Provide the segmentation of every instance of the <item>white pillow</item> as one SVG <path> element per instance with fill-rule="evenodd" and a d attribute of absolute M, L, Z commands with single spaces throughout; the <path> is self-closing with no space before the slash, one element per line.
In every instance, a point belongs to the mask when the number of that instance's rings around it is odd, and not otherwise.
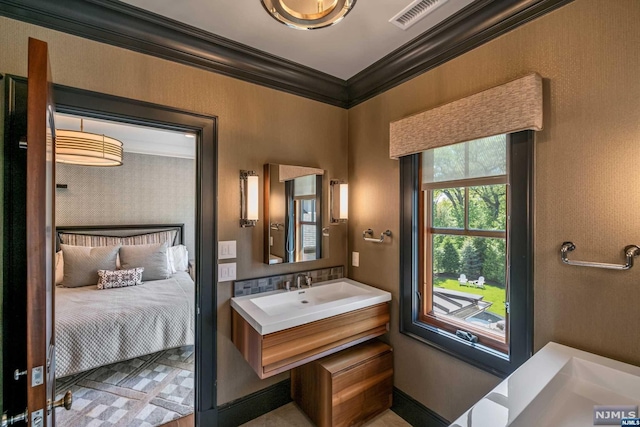
<path fill-rule="evenodd" d="M 56 253 L 55 264 L 55 284 L 57 285 L 61 284 L 64 278 L 64 267 L 63 254 L 62 250 L 61 250 Z"/>
<path fill-rule="evenodd" d="M 173 273 L 181 271 L 188 271 L 188 252 L 186 246 L 182 245 L 178 245 L 169 248 L 168 254 L 170 267 Z"/>

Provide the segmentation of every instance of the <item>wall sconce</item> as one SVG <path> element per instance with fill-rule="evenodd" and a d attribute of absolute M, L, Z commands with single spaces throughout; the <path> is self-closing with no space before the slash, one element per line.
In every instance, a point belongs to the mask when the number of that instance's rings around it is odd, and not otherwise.
<path fill-rule="evenodd" d="M 340 180 L 330 180 L 330 224 L 336 224 L 346 222 L 348 218 L 348 184 Z"/>
<path fill-rule="evenodd" d="M 258 185 L 259 187 L 258 176 L 255 171 L 240 170 L 240 175 L 241 208 L 240 217 L 240 227 L 254 227 L 259 219 L 259 210 L 258 206 L 259 194 Z"/>

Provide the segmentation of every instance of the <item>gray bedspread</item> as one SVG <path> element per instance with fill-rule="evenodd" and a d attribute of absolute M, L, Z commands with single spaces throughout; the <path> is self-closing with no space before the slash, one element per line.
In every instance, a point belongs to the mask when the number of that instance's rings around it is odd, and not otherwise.
<path fill-rule="evenodd" d="M 61 377 L 109 364 L 172 348 L 194 343 L 195 317 L 195 292 L 194 283 L 187 272 L 178 272 L 169 279 L 146 282 L 139 286 L 101 290 L 93 286 L 77 288 L 56 288 L 55 306 L 56 378 Z"/>

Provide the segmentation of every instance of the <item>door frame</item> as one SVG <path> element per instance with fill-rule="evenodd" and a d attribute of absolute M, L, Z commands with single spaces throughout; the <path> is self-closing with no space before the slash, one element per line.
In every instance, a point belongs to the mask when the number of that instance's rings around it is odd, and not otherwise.
<path fill-rule="evenodd" d="M 85 117 L 115 121 L 123 123 L 149 126 L 168 130 L 195 133 L 196 153 L 196 275 L 196 325 L 195 348 L 196 355 L 195 368 L 195 414 L 196 426 L 217 425 L 217 395 L 216 391 L 217 365 L 216 361 L 217 347 L 216 337 L 217 325 L 217 226 L 217 185 L 218 117 L 211 116 L 142 101 L 59 85 L 53 85 L 53 93 L 57 112 L 81 115 Z M 6 76 L 11 80 L 27 82 L 25 78 L 15 76 Z"/>

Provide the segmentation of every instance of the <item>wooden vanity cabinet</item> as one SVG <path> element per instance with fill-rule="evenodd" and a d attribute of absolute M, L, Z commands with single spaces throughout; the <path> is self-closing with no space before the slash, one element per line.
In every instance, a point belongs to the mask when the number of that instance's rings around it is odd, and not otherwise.
<path fill-rule="evenodd" d="M 392 348 L 386 344 L 377 340 L 372 340 L 324 358 L 317 360 L 291 370 L 291 397 L 317 426 L 326 427 L 359 426 L 392 406 L 393 366 Z"/>
<path fill-rule="evenodd" d="M 234 344 L 261 379 L 267 378 L 317 359 L 327 356 L 384 334 L 389 330 L 389 302 L 379 304 L 265 335 L 260 335 L 236 310 L 232 308 L 232 340 Z"/>

